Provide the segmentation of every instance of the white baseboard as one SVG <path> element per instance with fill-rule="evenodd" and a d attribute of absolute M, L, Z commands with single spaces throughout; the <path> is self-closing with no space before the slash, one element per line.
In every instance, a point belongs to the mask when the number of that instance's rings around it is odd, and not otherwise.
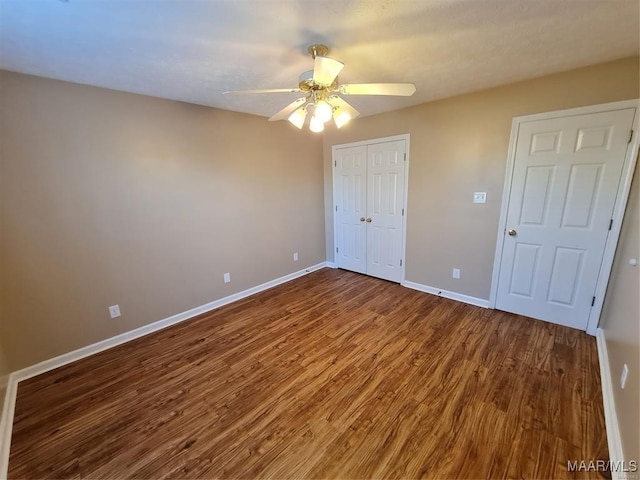
<path fill-rule="evenodd" d="M 489 308 L 489 300 L 487 300 L 458 293 L 440 289 L 433 287 L 409 281 L 405 281 L 401 284 L 408 288 L 454 300 L 473 305 L 485 308 Z"/>
<path fill-rule="evenodd" d="M 11 373 L 7 380 L 7 386 L 0 424 L 0 479 L 7 479 L 10 445 L 18 383 L 22 381 L 84 358 L 187 320 L 196 316 L 210 311 L 295 279 L 317 270 L 330 266 L 326 261 L 298 271 L 206 304 L 107 339 L 81 348 Z"/>
<path fill-rule="evenodd" d="M 623 464 L 624 456 L 618 422 L 614 399 L 613 386 L 605 335 L 602 329 L 598 328 L 596 332 L 596 338 L 602 389 L 605 420 L 610 461 L 614 465 Z M 625 478 L 624 473 L 616 471 L 612 468 L 611 473 L 613 480 Z"/>
<path fill-rule="evenodd" d="M 0 479 L 6 479 L 8 472 L 8 466 L 10 450 L 10 446 L 16 398 L 17 390 L 17 382 L 13 373 L 9 376 L 3 404 L 2 414 L 0 418 Z"/>
<path fill-rule="evenodd" d="M 330 268 L 337 269 L 338 267 L 336 263 L 334 262 L 325 262 L 325 266 L 328 268 Z"/>

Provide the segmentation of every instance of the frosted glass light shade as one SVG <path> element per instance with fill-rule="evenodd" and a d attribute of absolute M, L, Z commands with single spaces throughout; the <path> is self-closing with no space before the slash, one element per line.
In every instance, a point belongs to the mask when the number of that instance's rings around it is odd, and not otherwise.
<path fill-rule="evenodd" d="M 325 101 L 320 101 L 315 105 L 314 116 L 319 120 L 323 122 L 327 122 L 332 118 L 333 110 L 331 106 Z"/>
<path fill-rule="evenodd" d="M 346 124 L 351 120 L 351 115 L 350 117 L 349 113 L 338 107 L 336 109 L 333 114 L 333 118 L 337 128 L 340 128 Z"/>
<path fill-rule="evenodd" d="M 298 108 L 288 117 L 288 121 L 298 128 L 298 129 L 302 129 L 306 118 L 307 112 L 305 108 Z"/>
<path fill-rule="evenodd" d="M 310 122 L 310 130 L 316 133 L 322 132 L 324 129 L 324 123 L 323 121 L 319 119 L 314 115 L 311 119 Z"/>

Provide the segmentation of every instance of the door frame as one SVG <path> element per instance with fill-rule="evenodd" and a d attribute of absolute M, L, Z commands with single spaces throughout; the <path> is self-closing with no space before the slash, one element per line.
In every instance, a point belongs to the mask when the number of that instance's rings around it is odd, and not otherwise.
<path fill-rule="evenodd" d="M 338 244 L 338 232 L 336 214 L 337 200 L 336 195 L 337 191 L 336 184 L 336 173 L 335 175 L 336 166 L 335 153 L 337 149 L 353 147 L 365 146 L 373 144 L 385 143 L 403 140 L 406 142 L 406 157 L 404 173 L 404 214 L 402 217 L 402 232 L 401 257 L 402 261 L 400 285 L 404 284 L 405 280 L 406 262 L 406 229 L 408 213 L 408 185 L 409 173 L 410 151 L 410 133 L 377 138 L 335 145 L 332 146 L 332 164 L 332 208 L 334 252 L 335 263 L 337 267 L 337 259 L 335 250 Z"/>
<path fill-rule="evenodd" d="M 604 112 L 632 108 L 636 109 L 632 125 L 633 137 L 627 147 L 622 174 L 614 206 L 613 217 L 614 222 L 606 241 L 602 262 L 596 285 L 595 296 L 595 302 L 590 312 L 586 330 L 588 334 L 595 335 L 598 325 L 603 305 L 624 215 L 631 186 L 632 177 L 637 163 L 640 140 L 638 129 L 640 105 L 640 99 L 615 102 L 516 117 L 512 118 L 512 125 L 508 151 L 506 170 L 495 253 L 490 296 L 489 307 L 495 309 L 497 300 L 497 289 L 502 258 L 508 206 L 510 196 L 515 159 L 515 151 L 520 125 L 525 122 Z"/>

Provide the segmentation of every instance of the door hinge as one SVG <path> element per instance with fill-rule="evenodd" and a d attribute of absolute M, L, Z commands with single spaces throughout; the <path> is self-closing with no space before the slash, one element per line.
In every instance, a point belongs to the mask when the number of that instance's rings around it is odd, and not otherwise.
<path fill-rule="evenodd" d="M 631 129 L 628 141 L 628 143 L 631 143 L 633 136 L 634 131 L 632 130 Z"/>
<path fill-rule="evenodd" d="M 611 219 L 610 222 L 608 230 L 610 231 L 612 228 L 613 223 L 613 219 Z"/>
<path fill-rule="evenodd" d="M 336 213 L 338 211 L 338 207 L 336 204 L 335 209 Z"/>
<path fill-rule="evenodd" d="M 336 247 L 336 253 L 339 253 L 339 249 L 340 248 Z"/>
<path fill-rule="evenodd" d="M 404 208 L 402 208 L 402 216 L 404 216 Z"/>
<path fill-rule="evenodd" d="M 593 295 L 592 300 L 591 306 L 593 307 L 595 303 L 596 297 L 594 296 Z"/>
<path fill-rule="evenodd" d="M 404 153 L 404 161 L 406 161 L 407 157 L 407 155 L 408 154 Z"/>
<path fill-rule="evenodd" d="M 334 167 L 337 167 L 337 162 L 338 161 L 334 160 Z"/>
<path fill-rule="evenodd" d="M 400 261 L 400 266 L 402 266 L 403 262 L 401 258 Z"/>

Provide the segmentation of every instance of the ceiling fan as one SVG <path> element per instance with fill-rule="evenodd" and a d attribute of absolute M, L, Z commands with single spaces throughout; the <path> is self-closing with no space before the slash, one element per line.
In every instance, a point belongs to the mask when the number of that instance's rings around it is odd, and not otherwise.
<path fill-rule="evenodd" d="M 224 94 L 292 93 L 303 93 L 304 95 L 291 103 L 270 118 L 269 121 L 277 121 L 286 119 L 301 130 L 310 112 L 309 127 L 312 132 L 320 132 L 324 130 L 324 124 L 333 118 L 338 129 L 357 116 L 360 113 L 339 95 L 380 95 L 411 96 L 416 90 L 415 85 L 411 83 L 376 83 L 354 84 L 339 84 L 338 75 L 345 65 L 334 59 L 327 57 L 329 50 L 327 46 L 319 44 L 315 44 L 308 47 L 307 51 L 314 60 L 314 69 L 300 74 L 298 88 L 229 91 Z"/>

